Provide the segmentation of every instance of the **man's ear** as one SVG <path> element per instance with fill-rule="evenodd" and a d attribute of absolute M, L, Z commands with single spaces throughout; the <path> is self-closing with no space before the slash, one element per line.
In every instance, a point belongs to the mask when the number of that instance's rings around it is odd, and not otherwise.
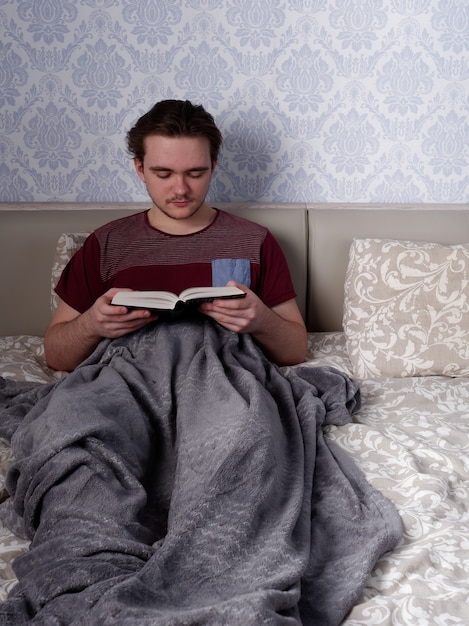
<path fill-rule="evenodd" d="M 142 181 L 145 182 L 144 168 L 142 160 L 138 158 L 134 158 L 134 166 L 137 173 L 137 174 Z"/>
<path fill-rule="evenodd" d="M 217 161 L 212 161 L 212 175 L 215 170 L 217 165 Z"/>

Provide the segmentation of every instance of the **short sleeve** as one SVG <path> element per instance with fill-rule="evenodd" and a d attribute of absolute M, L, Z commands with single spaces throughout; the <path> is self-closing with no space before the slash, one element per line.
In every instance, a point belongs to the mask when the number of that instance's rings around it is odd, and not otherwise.
<path fill-rule="evenodd" d="M 265 239 L 262 245 L 261 254 L 261 270 L 259 296 L 266 305 L 271 308 L 295 298 L 296 294 L 291 277 L 286 258 L 280 246 L 269 230 L 268 230 Z"/>

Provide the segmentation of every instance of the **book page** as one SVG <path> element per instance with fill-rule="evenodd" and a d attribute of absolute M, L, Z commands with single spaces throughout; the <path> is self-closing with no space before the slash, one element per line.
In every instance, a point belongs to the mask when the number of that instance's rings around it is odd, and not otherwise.
<path fill-rule="evenodd" d="M 197 287 L 189 288 L 181 292 L 180 297 L 179 295 L 180 300 L 185 301 L 193 299 L 213 299 L 220 298 L 243 297 L 246 293 L 234 286 L 226 286 L 224 287 Z"/>
<path fill-rule="evenodd" d="M 171 292 L 165 291 L 133 291 L 129 292 L 120 292 L 113 297 L 112 304 L 142 308 L 156 308 L 170 309 L 175 306 L 179 299 L 177 295 Z"/>

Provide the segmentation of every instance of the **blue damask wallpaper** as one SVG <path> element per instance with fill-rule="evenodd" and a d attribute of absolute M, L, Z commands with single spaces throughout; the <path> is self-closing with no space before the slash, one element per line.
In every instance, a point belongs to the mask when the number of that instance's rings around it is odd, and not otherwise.
<path fill-rule="evenodd" d="M 0 201 L 143 201 L 148 197 L 125 150 L 125 131 L 156 101 L 163 98 L 187 98 L 204 105 L 214 115 L 224 135 L 224 147 L 211 190 L 211 199 L 312 202 L 469 202 L 469 1 L 463 0 L 0 0 Z"/>

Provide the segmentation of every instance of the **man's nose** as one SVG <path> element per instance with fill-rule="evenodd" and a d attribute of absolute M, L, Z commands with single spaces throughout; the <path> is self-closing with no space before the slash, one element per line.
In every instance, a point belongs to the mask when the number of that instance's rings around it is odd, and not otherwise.
<path fill-rule="evenodd" d="M 188 189 L 188 186 L 185 175 L 181 175 L 176 177 L 175 182 L 175 192 L 181 195 L 185 194 Z"/>

